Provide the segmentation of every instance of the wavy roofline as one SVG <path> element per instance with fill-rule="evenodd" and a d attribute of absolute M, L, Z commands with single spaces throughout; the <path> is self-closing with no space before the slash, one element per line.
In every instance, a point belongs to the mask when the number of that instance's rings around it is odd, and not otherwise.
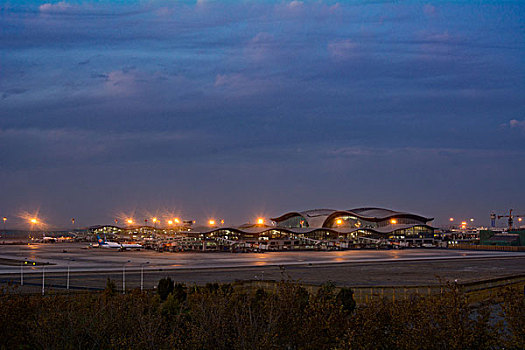
<path fill-rule="evenodd" d="M 365 207 L 361 208 L 357 208 L 350 210 L 333 210 L 333 212 L 327 215 L 327 218 L 323 221 L 323 226 L 325 226 L 329 220 L 339 215 L 345 215 L 354 216 L 362 220 L 365 220 L 373 222 L 377 222 L 389 219 L 394 217 L 399 218 L 411 218 L 416 220 L 428 222 L 434 220 L 434 218 L 427 217 L 416 214 L 401 212 L 399 212 L 389 209 L 374 207 Z M 300 216 L 308 221 L 304 214 L 308 212 L 315 211 L 313 210 L 306 210 L 308 211 L 299 212 L 295 211 L 286 213 L 278 217 L 269 219 L 276 222 L 280 222 L 292 217 L 296 216 Z M 389 213 L 383 216 L 367 216 L 355 211 L 367 211 L 370 210 L 383 210 Z M 329 211 L 333 209 L 314 209 L 317 210 Z"/>

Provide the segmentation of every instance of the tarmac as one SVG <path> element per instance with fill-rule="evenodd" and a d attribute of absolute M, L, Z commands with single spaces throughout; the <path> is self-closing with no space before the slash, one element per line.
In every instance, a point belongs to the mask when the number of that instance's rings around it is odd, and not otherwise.
<path fill-rule="evenodd" d="M 475 251 L 444 249 L 363 250 L 329 251 L 298 251 L 255 253 L 197 252 L 162 253 L 150 250 L 126 251 L 98 248 L 87 249 L 86 243 L 57 243 L 53 244 L 0 245 L 0 284 L 20 284 L 21 276 L 25 281 L 24 288 L 40 289 L 43 273 L 47 287 L 66 288 L 69 269 L 70 289 L 102 289 L 109 277 L 120 286 L 124 278 L 127 288 L 139 287 L 142 275 L 144 288 L 153 288 L 161 277 L 169 277 L 176 281 L 191 284 L 202 284 L 210 282 L 233 282 L 239 280 L 272 280 L 291 279 L 305 283 L 320 284 L 330 281 L 342 286 L 433 285 L 448 281 L 467 282 L 525 274 L 525 252 Z"/>

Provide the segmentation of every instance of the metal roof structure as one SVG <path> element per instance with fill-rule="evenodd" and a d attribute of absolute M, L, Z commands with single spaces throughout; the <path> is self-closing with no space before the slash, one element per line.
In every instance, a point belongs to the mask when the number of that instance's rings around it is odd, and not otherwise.
<path fill-rule="evenodd" d="M 369 207 L 346 210 L 320 209 L 309 210 L 300 212 L 289 212 L 275 218 L 270 219 L 278 223 L 295 216 L 299 216 L 303 218 L 307 221 L 309 227 L 326 227 L 326 224 L 332 219 L 339 216 L 353 216 L 359 219 L 374 222 L 378 222 L 390 219 L 391 218 L 409 218 L 426 223 L 433 220 L 433 218 L 426 217 L 415 214 L 395 211 L 388 209 Z"/>

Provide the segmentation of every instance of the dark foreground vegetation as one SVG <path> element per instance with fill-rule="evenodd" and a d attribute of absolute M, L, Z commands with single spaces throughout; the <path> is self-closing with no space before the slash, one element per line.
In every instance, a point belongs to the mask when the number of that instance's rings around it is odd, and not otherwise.
<path fill-rule="evenodd" d="M 409 300 L 396 302 L 380 300 L 356 308 L 350 288 L 337 290 L 329 283 L 314 294 L 310 294 L 297 283 L 282 281 L 274 291 L 259 290 L 247 292 L 228 284 L 209 284 L 204 287 L 189 287 L 164 279 L 159 282 L 157 293 L 134 291 L 125 295 L 117 293 L 111 281 L 103 293 L 38 296 L 5 293 L 0 296 L 0 349 L 97 349 L 101 348 L 138 349 L 503 349 L 525 349 L 525 301 L 522 290 L 507 288 L 496 299 L 483 304 L 469 305 L 467 297 L 451 285 L 442 295 L 427 297 L 414 297 Z"/>

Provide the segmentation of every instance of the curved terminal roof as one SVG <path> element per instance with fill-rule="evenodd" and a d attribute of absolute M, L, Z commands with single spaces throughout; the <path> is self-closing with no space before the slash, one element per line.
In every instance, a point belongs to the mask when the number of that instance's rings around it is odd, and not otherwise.
<path fill-rule="evenodd" d="M 375 222 L 386 220 L 394 217 L 397 218 L 411 218 L 425 223 L 434 219 L 415 214 L 400 212 L 388 209 L 372 207 L 366 207 L 364 208 L 358 208 L 347 210 L 319 209 L 310 210 L 299 212 L 289 212 L 275 218 L 270 219 L 278 223 L 295 216 L 302 216 L 308 223 L 309 227 L 318 228 L 325 227 L 328 222 L 338 216 L 354 216 L 360 219 Z"/>

